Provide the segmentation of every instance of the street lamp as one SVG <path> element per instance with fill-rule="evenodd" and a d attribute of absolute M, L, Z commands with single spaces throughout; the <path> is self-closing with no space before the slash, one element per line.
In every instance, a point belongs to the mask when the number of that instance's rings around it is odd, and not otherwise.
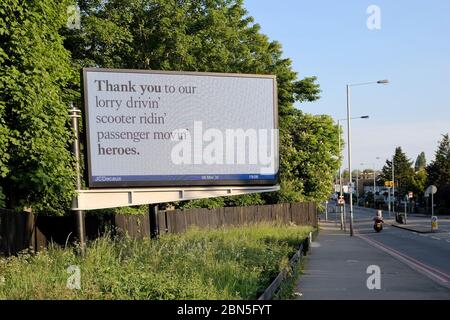
<path fill-rule="evenodd" d="M 346 118 L 342 119 L 337 119 L 338 125 L 338 142 L 339 154 L 341 151 L 341 128 L 340 121 L 349 120 Z M 339 177 L 340 195 L 340 199 L 343 195 L 343 193 L 342 176 L 341 163 L 340 162 L 339 171 Z M 341 231 L 344 227 L 345 229 L 343 207 L 341 207 Z M 362 115 L 364 116 L 360 116 L 351 118 L 352 119 L 368 119 L 370 115 Z M 350 177 L 351 176 L 351 172 L 349 172 Z"/>
<path fill-rule="evenodd" d="M 352 180 L 352 176 L 351 171 L 352 167 L 351 146 L 351 107 L 350 88 L 353 86 L 359 86 L 373 84 L 386 84 L 390 82 L 387 80 L 379 80 L 375 82 L 358 83 L 354 84 L 349 84 L 346 86 L 347 100 L 347 125 L 348 143 L 347 141 L 348 149 L 348 165 L 350 176 L 350 180 Z M 353 205 L 352 200 L 353 202 L 352 192 L 350 192 L 350 200 L 349 198 L 350 206 L 350 236 L 353 236 L 354 232 L 353 231 Z M 351 181 L 351 185 L 353 186 L 353 181 Z"/>
<path fill-rule="evenodd" d="M 392 179 L 393 183 L 392 188 L 392 213 L 395 217 L 395 181 L 394 170 L 394 166 L 395 152 L 394 155 L 392 157 Z"/>

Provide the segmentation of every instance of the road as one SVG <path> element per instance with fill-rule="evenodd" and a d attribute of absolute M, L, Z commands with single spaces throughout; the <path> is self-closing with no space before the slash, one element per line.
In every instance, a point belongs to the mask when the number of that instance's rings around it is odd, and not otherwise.
<path fill-rule="evenodd" d="M 339 226 L 333 214 L 328 215 L 328 222 L 321 222 L 319 237 L 311 244 L 312 248 L 311 253 L 305 261 L 303 272 L 296 286 L 297 299 L 304 300 L 315 299 L 369 299 L 439 299 L 450 300 L 450 287 L 449 283 L 450 275 L 450 219 L 440 221 L 440 232 L 434 233 L 422 233 L 405 230 L 388 224 L 395 222 L 385 215 L 386 224 L 380 233 L 376 233 L 373 229 L 373 219 L 375 211 L 356 207 L 354 214 L 354 223 L 355 237 L 349 237 L 348 223 L 346 233 L 340 230 Z M 381 288 L 370 289 L 367 283 L 369 275 L 368 268 L 375 266 L 380 269 Z M 407 226 L 423 224 L 427 225 L 429 218 L 409 217 Z"/>
<path fill-rule="evenodd" d="M 423 233 L 415 232 L 392 226 L 385 224 L 383 230 L 379 233 L 374 233 L 372 219 L 374 215 L 374 210 L 355 208 L 354 215 L 354 226 L 356 234 L 373 245 L 408 264 L 418 271 L 434 280 L 442 285 L 449 286 L 450 274 L 450 219 L 440 219 L 438 232 Z M 431 225 L 429 218 L 423 217 L 416 217 L 408 216 L 407 225 Z M 389 223 L 394 221 L 389 220 L 385 213 L 384 219 Z"/>

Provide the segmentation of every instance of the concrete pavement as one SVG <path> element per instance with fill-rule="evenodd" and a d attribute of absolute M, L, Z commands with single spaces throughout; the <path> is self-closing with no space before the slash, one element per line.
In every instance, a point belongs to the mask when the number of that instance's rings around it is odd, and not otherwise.
<path fill-rule="evenodd" d="M 356 299 L 450 299 L 450 289 L 439 284 L 423 274 L 417 271 L 400 259 L 384 251 L 366 239 L 364 234 L 351 237 L 333 223 L 321 222 L 321 230 L 317 239 L 312 245 L 312 250 L 304 265 L 304 271 L 296 287 L 296 291 L 301 295 L 296 298 L 302 300 L 315 299 L 335 299 L 339 300 Z M 370 290 L 367 286 L 367 281 L 370 275 L 367 271 L 368 266 L 379 266 L 381 273 L 381 288 Z M 368 230 L 364 232 L 372 232 Z"/>

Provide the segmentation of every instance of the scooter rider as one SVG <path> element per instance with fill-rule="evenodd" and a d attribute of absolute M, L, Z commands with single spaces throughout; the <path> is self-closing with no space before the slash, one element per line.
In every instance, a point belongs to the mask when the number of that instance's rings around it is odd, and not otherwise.
<path fill-rule="evenodd" d="M 376 216 L 372 219 L 376 222 L 381 221 L 383 223 L 384 223 L 382 215 L 382 210 L 377 210 Z"/>
<path fill-rule="evenodd" d="M 382 215 L 382 211 L 380 210 L 378 210 L 375 217 L 373 218 L 374 222 L 374 228 L 378 233 L 382 228 L 382 224 L 384 223 Z"/>

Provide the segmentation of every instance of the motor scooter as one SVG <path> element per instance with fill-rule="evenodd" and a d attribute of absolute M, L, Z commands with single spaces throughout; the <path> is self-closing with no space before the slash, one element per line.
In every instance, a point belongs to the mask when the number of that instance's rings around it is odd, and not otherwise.
<path fill-rule="evenodd" d="M 380 232 L 382 229 L 383 220 L 378 218 L 375 218 L 374 229 L 376 232 Z"/>

